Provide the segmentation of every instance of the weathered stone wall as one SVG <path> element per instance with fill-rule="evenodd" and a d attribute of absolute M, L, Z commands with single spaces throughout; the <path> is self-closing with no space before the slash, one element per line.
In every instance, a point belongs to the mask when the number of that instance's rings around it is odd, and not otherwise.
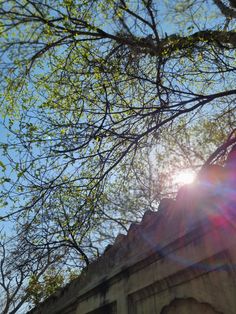
<path fill-rule="evenodd" d="M 235 189 L 236 185 L 235 156 L 231 153 L 225 167 L 212 166 L 200 174 L 198 183 L 192 186 L 186 186 L 179 191 L 176 200 L 165 199 L 161 202 L 158 212 L 146 212 L 140 224 L 132 224 L 127 235 L 119 235 L 114 243 L 98 260 L 93 263 L 75 280 L 52 296 L 37 308 L 29 313 L 34 314 L 123 314 L 217 314 L 236 314 L 236 193 Z"/>

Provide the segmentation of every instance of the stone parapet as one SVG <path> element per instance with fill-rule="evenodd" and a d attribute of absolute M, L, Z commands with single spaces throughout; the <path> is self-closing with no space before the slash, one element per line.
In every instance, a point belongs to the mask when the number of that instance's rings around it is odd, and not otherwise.
<path fill-rule="evenodd" d="M 205 277 L 207 272 L 211 272 L 218 268 L 218 262 L 221 268 L 231 258 L 236 259 L 236 251 L 231 249 L 236 237 L 236 208 L 235 177 L 236 169 L 235 165 L 236 155 L 233 149 L 229 155 L 225 167 L 211 165 L 199 173 L 197 180 L 194 184 L 184 186 L 178 191 L 176 199 L 164 199 L 160 202 L 159 209 L 155 212 L 148 210 L 144 215 L 140 223 L 131 224 L 127 234 L 119 234 L 116 238 L 113 245 L 109 246 L 101 256 L 82 271 L 81 275 L 65 287 L 56 292 L 36 308 L 31 310 L 29 314 L 65 314 L 106 313 L 101 311 L 91 313 L 90 309 L 95 309 L 109 304 L 113 304 L 108 312 L 115 313 L 116 301 L 122 298 L 123 302 L 119 303 L 117 313 L 123 314 L 130 313 L 139 313 L 132 304 L 141 298 L 138 292 L 134 292 L 134 288 L 131 283 L 135 275 L 143 295 L 150 294 L 143 277 L 143 269 L 147 269 L 147 278 L 149 270 L 156 264 L 158 275 L 154 269 L 153 278 L 148 278 L 149 287 L 155 287 L 153 294 L 157 294 L 167 290 L 184 281 L 183 276 L 189 281 L 200 275 L 193 266 L 198 264 L 200 268 L 204 266 L 203 259 L 207 260 L 207 266 L 211 258 L 216 261 L 210 269 L 201 269 L 201 276 Z M 171 313 L 175 305 L 162 304 L 158 306 L 164 310 L 154 313 Z M 197 308 L 203 305 L 195 304 L 197 302 L 190 294 L 188 303 Z M 206 313 L 214 313 L 214 306 L 205 305 Z M 124 291 L 116 291 L 114 287 L 119 290 L 118 286 L 125 283 Z M 180 272 L 184 274 L 176 281 L 175 276 Z M 184 308 L 183 301 L 175 301 L 179 306 Z M 129 306 L 125 305 L 124 297 L 129 299 Z M 85 299 L 95 306 L 86 305 Z M 226 313 L 236 313 L 236 304 L 234 311 Z M 166 263 L 163 267 L 160 263 Z M 232 291 L 236 292 L 235 286 Z M 180 292 L 181 299 L 184 299 Z"/>

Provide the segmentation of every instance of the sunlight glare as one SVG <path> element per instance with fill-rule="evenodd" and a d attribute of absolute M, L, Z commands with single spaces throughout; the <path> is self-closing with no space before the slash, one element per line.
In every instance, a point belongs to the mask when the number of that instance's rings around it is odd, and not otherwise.
<path fill-rule="evenodd" d="M 186 170 L 188 169 L 184 170 L 183 170 L 177 173 L 173 176 L 173 183 L 180 185 L 189 184 L 193 182 L 195 178 L 195 173 L 190 170 Z"/>

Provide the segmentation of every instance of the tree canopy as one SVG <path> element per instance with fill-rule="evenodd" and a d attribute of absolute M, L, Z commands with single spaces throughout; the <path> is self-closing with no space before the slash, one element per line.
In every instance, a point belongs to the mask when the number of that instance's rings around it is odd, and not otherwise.
<path fill-rule="evenodd" d="M 9 220 L 15 225 L 14 232 L 7 232 L 2 241 L 3 253 L 9 238 L 15 243 L 20 240 L 25 249 L 23 258 L 28 267 L 18 293 L 26 286 L 34 287 L 45 271 L 55 271 L 54 264 L 65 265 L 69 269 L 86 265 L 100 254 L 101 248 L 121 230 L 125 231 L 130 221 L 138 220 L 146 208 L 155 209 L 161 197 L 168 195 L 174 190 L 169 174 L 179 168 L 197 169 L 203 165 L 212 151 L 225 140 L 235 128 L 236 16 L 236 5 L 234 0 L 167 0 L 163 1 L 141 0 L 110 0 L 104 1 L 79 0 L 0 0 L 0 55 L 2 123 L 8 131 L 9 137 L 1 143 L 3 157 L 0 161 L 1 174 L 1 219 L 3 226 Z M 31 297 L 24 293 L 19 296 L 19 303 L 5 302 L 5 313 L 14 313 Z M 9 255 L 20 254 L 13 243 L 9 250 Z M 42 256 L 38 260 L 42 265 L 33 267 L 34 256 Z M 2 282 L 1 286 L 9 296 L 13 291 Z M 11 268 L 15 271 L 21 270 L 20 264 Z M 34 299 L 41 300 L 34 290 Z M 4 257 L 2 268 L 8 259 Z"/>

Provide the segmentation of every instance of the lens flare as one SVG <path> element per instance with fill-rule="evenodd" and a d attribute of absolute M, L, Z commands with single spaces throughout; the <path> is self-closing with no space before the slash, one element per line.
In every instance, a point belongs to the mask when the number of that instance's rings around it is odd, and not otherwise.
<path fill-rule="evenodd" d="M 183 170 L 177 173 L 173 176 L 173 183 L 179 185 L 189 184 L 193 182 L 195 178 L 195 173 L 190 170 Z"/>

